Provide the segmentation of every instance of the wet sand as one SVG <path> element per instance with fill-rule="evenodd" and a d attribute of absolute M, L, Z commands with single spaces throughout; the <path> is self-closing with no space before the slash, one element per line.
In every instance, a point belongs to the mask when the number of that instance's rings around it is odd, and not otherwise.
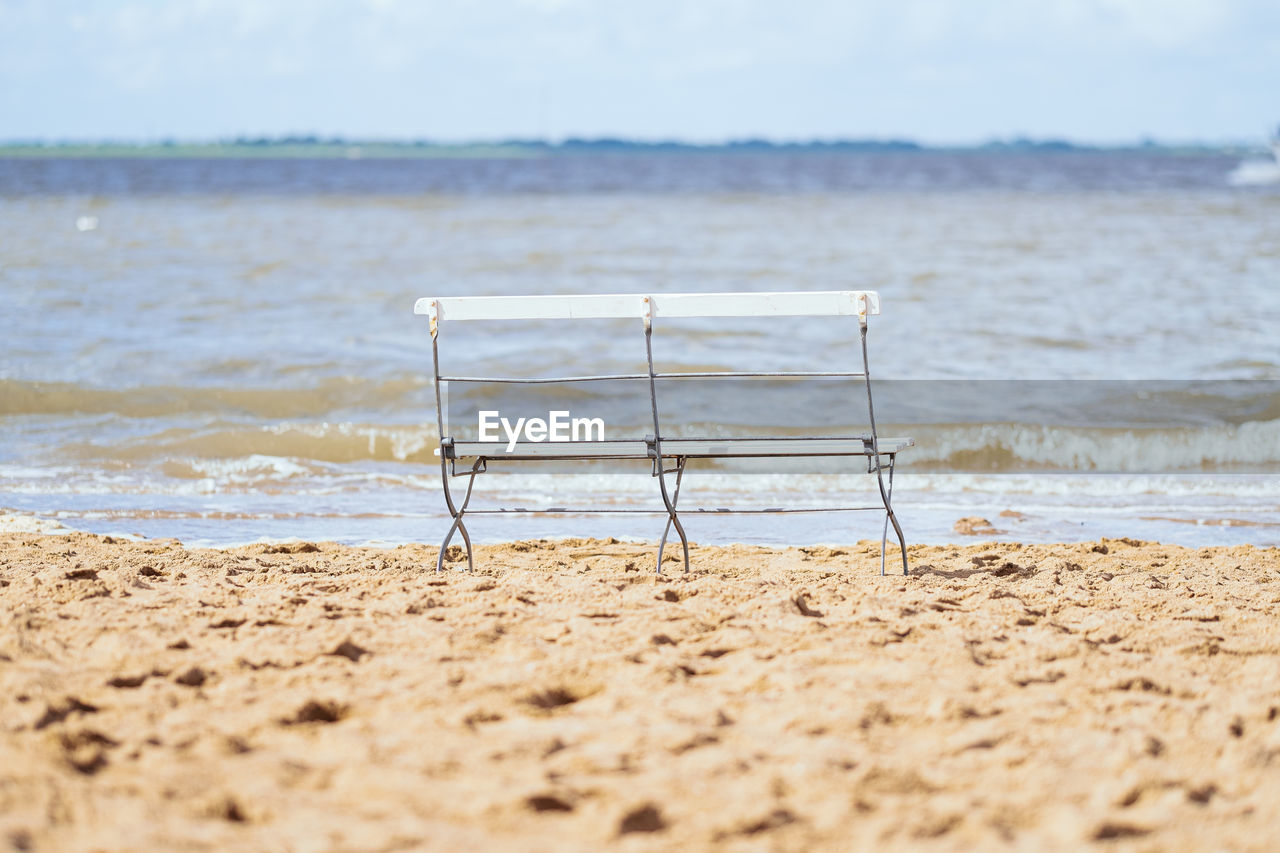
<path fill-rule="evenodd" d="M 1280 815 L 1280 550 L 1248 547 L 1197 550 L 1124 540 L 1068 545 L 985 544 L 912 548 L 913 575 L 878 576 L 878 541 L 837 549 L 695 548 L 693 573 L 654 577 L 651 546 L 587 540 L 518 543 L 478 548 L 476 573 L 433 573 L 433 548 L 363 549 L 321 544 L 190 551 L 171 541 L 122 542 L 90 535 L 10 534 L 0 544 L 0 849 L 167 849 L 380 850 L 422 847 L 529 850 L 939 848 L 1268 849 Z"/>

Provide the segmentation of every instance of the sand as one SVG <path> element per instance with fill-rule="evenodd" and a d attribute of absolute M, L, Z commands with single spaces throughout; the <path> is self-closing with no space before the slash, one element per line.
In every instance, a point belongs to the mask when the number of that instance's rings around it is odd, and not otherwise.
<path fill-rule="evenodd" d="M 654 577 L 651 546 L 599 541 L 533 542 L 478 548 L 476 573 L 433 573 L 433 548 L 360 549 L 324 544 L 189 550 L 172 541 L 122 542 L 86 534 L 0 536 L 0 849 L 378 850 L 472 846 L 474 850 L 979 848 L 1262 849 L 1274 847 L 1280 813 L 1280 551 L 1248 547 L 1196 550 L 1125 540 L 1069 545 L 986 544 L 912 548 L 913 576 L 878 576 L 877 542 L 836 549 L 695 548 L 693 574 Z"/>

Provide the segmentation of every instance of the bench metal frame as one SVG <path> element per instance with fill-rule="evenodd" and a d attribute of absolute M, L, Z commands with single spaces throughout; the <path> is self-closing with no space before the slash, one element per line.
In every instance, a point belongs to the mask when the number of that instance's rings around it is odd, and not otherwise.
<path fill-rule="evenodd" d="M 444 499 L 453 521 L 439 549 L 436 570 L 440 571 L 454 533 L 462 535 L 469 568 L 474 569 L 472 545 L 464 515 L 526 512 L 664 514 L 668 517 L 658 548 L 657 571 L 661 575 L 664 550 L 673 527 L 681 542 L 685 572 L 689 572 L 689 543 L 677 508 L 687 460 L 698 458 L 809 457 L 865 456 L 869 474 L 876 474 L 881 506 L 737 509 L 693 509 L 698 513 L 768 513 L 884 511 L 880 572 L 884 575 L 888 529 L 891 524 L 901 549 L 903 574 L 909 571 L 904 534 L 891 505 L 896 454 L 915 443 L 909 438 L 880 438 L 876 426 L 867 349 L 868 314 L 879 314 L 879 297 L 875 291 L 818 291 L 808 292 L 571 295 L 422 298 L 415 303 L 415 312 L 430 318 L 440 460 Z M 870 434 L 865 436 L 820 436 L 776 438 L 663 438 L 658 403 L 658 383 L 669 379 L 801 377 L 864 378 Z M 479 383 L 552 384 L 599 380 L 647 380 L 654 432 L 643 439 L 557 442 L 521 442 L 508 454 L 505 442 L 459 441 L 445 434 L 442 382 Z M 512 377 L 445 376 L 440 371 L 439 334 L 444 321 L 485 320 L 587 319 L 642 319 L 646 346 L 647 373 L 534 378 Z M 655 318 L 716 317 L 856 316 L 859 324 L 862 370 L 778 372 L 709 371 L 660 373 L 654 369 L 652 336 Z M 477 476 L 487 471 L 489 461 L 649 459 L 665 510 L 542 507 L 468 510 Z M 462 502 L 455 502 L 450 479 L 468 477 Z M 474 460 L 460 472 L 458 459 Z M 666 478 L 675 475 L 670 488 Z"/>

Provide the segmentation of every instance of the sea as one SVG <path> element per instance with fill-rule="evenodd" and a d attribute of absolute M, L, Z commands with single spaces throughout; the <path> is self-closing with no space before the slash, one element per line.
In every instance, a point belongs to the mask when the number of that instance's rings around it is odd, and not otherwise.
<path fill-rule="evenodd" d="M 522 158 L 313 159 L 0 158 L 0 529 L 74 529 L 121 536 L 171 537 L 197 547 L 293 539 L 381 544 L 440 541 L 451 524 L 442 495 L 429 322 L 412 311 L 418 297 L 472 295 L 877 290 L 883 313 L 869 318 L 868 349 L 880 434 L 914 437 L 895 468 L 893 502 L 909 543 L 1003 540 L 1050 542 L 1125 537 L 1189 545 L 1280 544 L 1280 171 L 1263 157 L 1162 151 L 582 152 Z M 690 465 L 679 496 L 689 537 L 697 543 L 834 544 L 881 538 L 881 512 L 757 515 L 692 512 L 696 509 L 876 505 L 878 488 L 863 466 Z M 664 523 L 657 485 L 646 462 L 581 468 L 495 462 L 477 480 L 473 509 L 563 507 L 554 513 L 472 515 L 467 526 L 477 542 L 580 536 L 656 540 Z M 439 344 L 445 374 L 527 377 L 643 370 L 645 345 L 638 321 L 444 323 Z M 857 324 L 844 317 L 655 324 L 655 356 L 664 370 L 851 370 L 858 366 Z M 671 430 L 715 435 L 840 434 L 860 428 L 827 404 L 861 403 L 866 385 L 820 381 L 772 423 L 688 393 L 662 399 Z M 605 391 L 564 386 L 565 408 L 588 415 Z M 447 399 L 475 398 L 500 408 L 503 389 L 451 386 Z"/>

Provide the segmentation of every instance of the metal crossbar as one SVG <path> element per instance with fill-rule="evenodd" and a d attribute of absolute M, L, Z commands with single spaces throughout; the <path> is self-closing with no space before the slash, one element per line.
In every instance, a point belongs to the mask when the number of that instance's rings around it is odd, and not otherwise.
<path fill-rule="evenodd" d="M 859 378 L 864 375 L 861 371 L 853 372 L 825 371 L 763 371 L 753 372 L 731 371 L 701 371 L 697 372 L 661 372 L 653 374 L 653 379 L 730 378 L 817 378 L 823 377 Z M 441 376 L 440 381 L 464 383 L 550 384 L 615 380 L 646 380 L 652 378 L 646 373 L 632 374 L 611 374 L 556 377 L 505 377 Z"/>
<path fill-rule="evenodd" d="M 662 443 L 672 450 L 668 456 L 686 458 L 746 458 L 872 456 L 871 436 L 835 437 L 807 437 L 665 438 Z M 449 459 L 470 458 L 501 458 L 509 460 L 536 460 L 643 459 L 652 458 L 653 436 L 642 439 L 581 440 L 546 442 L 516 441 L 513 447 L 502 441 L 457 440 L 451 439 L 443 444 L 443 451 Z M 895 454 L 915 444 L 909 437 L 879 439 L 879 456 Z"/>
<path fill-rule="evenodd" d="M 551 506 L 538 508 L 510 507 L 468 510 L 468 514 L 526 514 L 531 513 L 577 515 L 615 514 L 668 514 L 666 508 L 610 508 L 584 507 L 580 508 Z M 784 508 L 757 508 L 701 507 L 682 510 L 683 513 L 718 514 L 774 514 L 879 511 L 883 509 L 882 504 L 871 506 Z"/>
<path fill-rule="evenodd" d="M 474 568 L 472 547 L 464 515 L 539 512 L 570 514 L 663 514 L 668 516 L 658 549 L 657 572 L 661 574 L 663 552 L 673 528 L 681 542 L 685 572 L 689 572 L 689 542 L 680 518 L 680 512 L 706 514 L 755 513 L 762 514 L 885 511 L 881 548 L 881 575 L 885 570 L 888 530 L 891 524 L 901 549 L 903 574 L 909 571 L 905 539 L 891 502 L 896 454 L 915 443 L 908 437 L 880 438 L 876 427 L 867 349 L 867 317 L 879 313 L 879 295 L 870 291 L 823 291 L 794 293 L 628 294 L 568 296 L 451 297 L 418 299 L 414 312 L 430 317 L 440 462 L 445 501 L 453 522 L 440 548 L 436 569 L 440 572 L 454 532 L 462 535 L 469 568 Z M 541 443 L 519 441 L 509 454 L 502 442 L 458 441 L 446 434 L 441 388 L 443 382 L 549 384 L 609 380 L 647 380 L 654 432 L 643 439 Z M 870 432 L 868 436 L 824 436 L 725 438 L 664 437 L 658 402 L 658 380 L 697 378 L 863 378 Z M 589 319 L 598 318 L 639 318 L 644 324 L 647 373 L 552 377 L 505 377 L 443 376 L 440 371 L 439 334 L 442 320 Z M 859 324 L 862 364 L 861 371 L 714 371 L 656 372 L 652 342 L 654 317 L 708 317 L 856 316 Z M 678 511 L 678 503 L 689 458 L 797 457 L 801 456 L 865 456 L 877 481 L 881 506 L 779 508 L 695 508 Z M 486 471 L 489 460 L 536 460 L 649 459 L 663 502 L 663 508 L 522 508 L 468 509 L 477 475 Z M 450 477 L 467 476 L 467 487 L 460 505 L 453 500 Z M 460 457 L 475 459 L 470 468 L 459 473 L 456 463 Z M 676 475 L 670 489 L 666 477 Z"/>

